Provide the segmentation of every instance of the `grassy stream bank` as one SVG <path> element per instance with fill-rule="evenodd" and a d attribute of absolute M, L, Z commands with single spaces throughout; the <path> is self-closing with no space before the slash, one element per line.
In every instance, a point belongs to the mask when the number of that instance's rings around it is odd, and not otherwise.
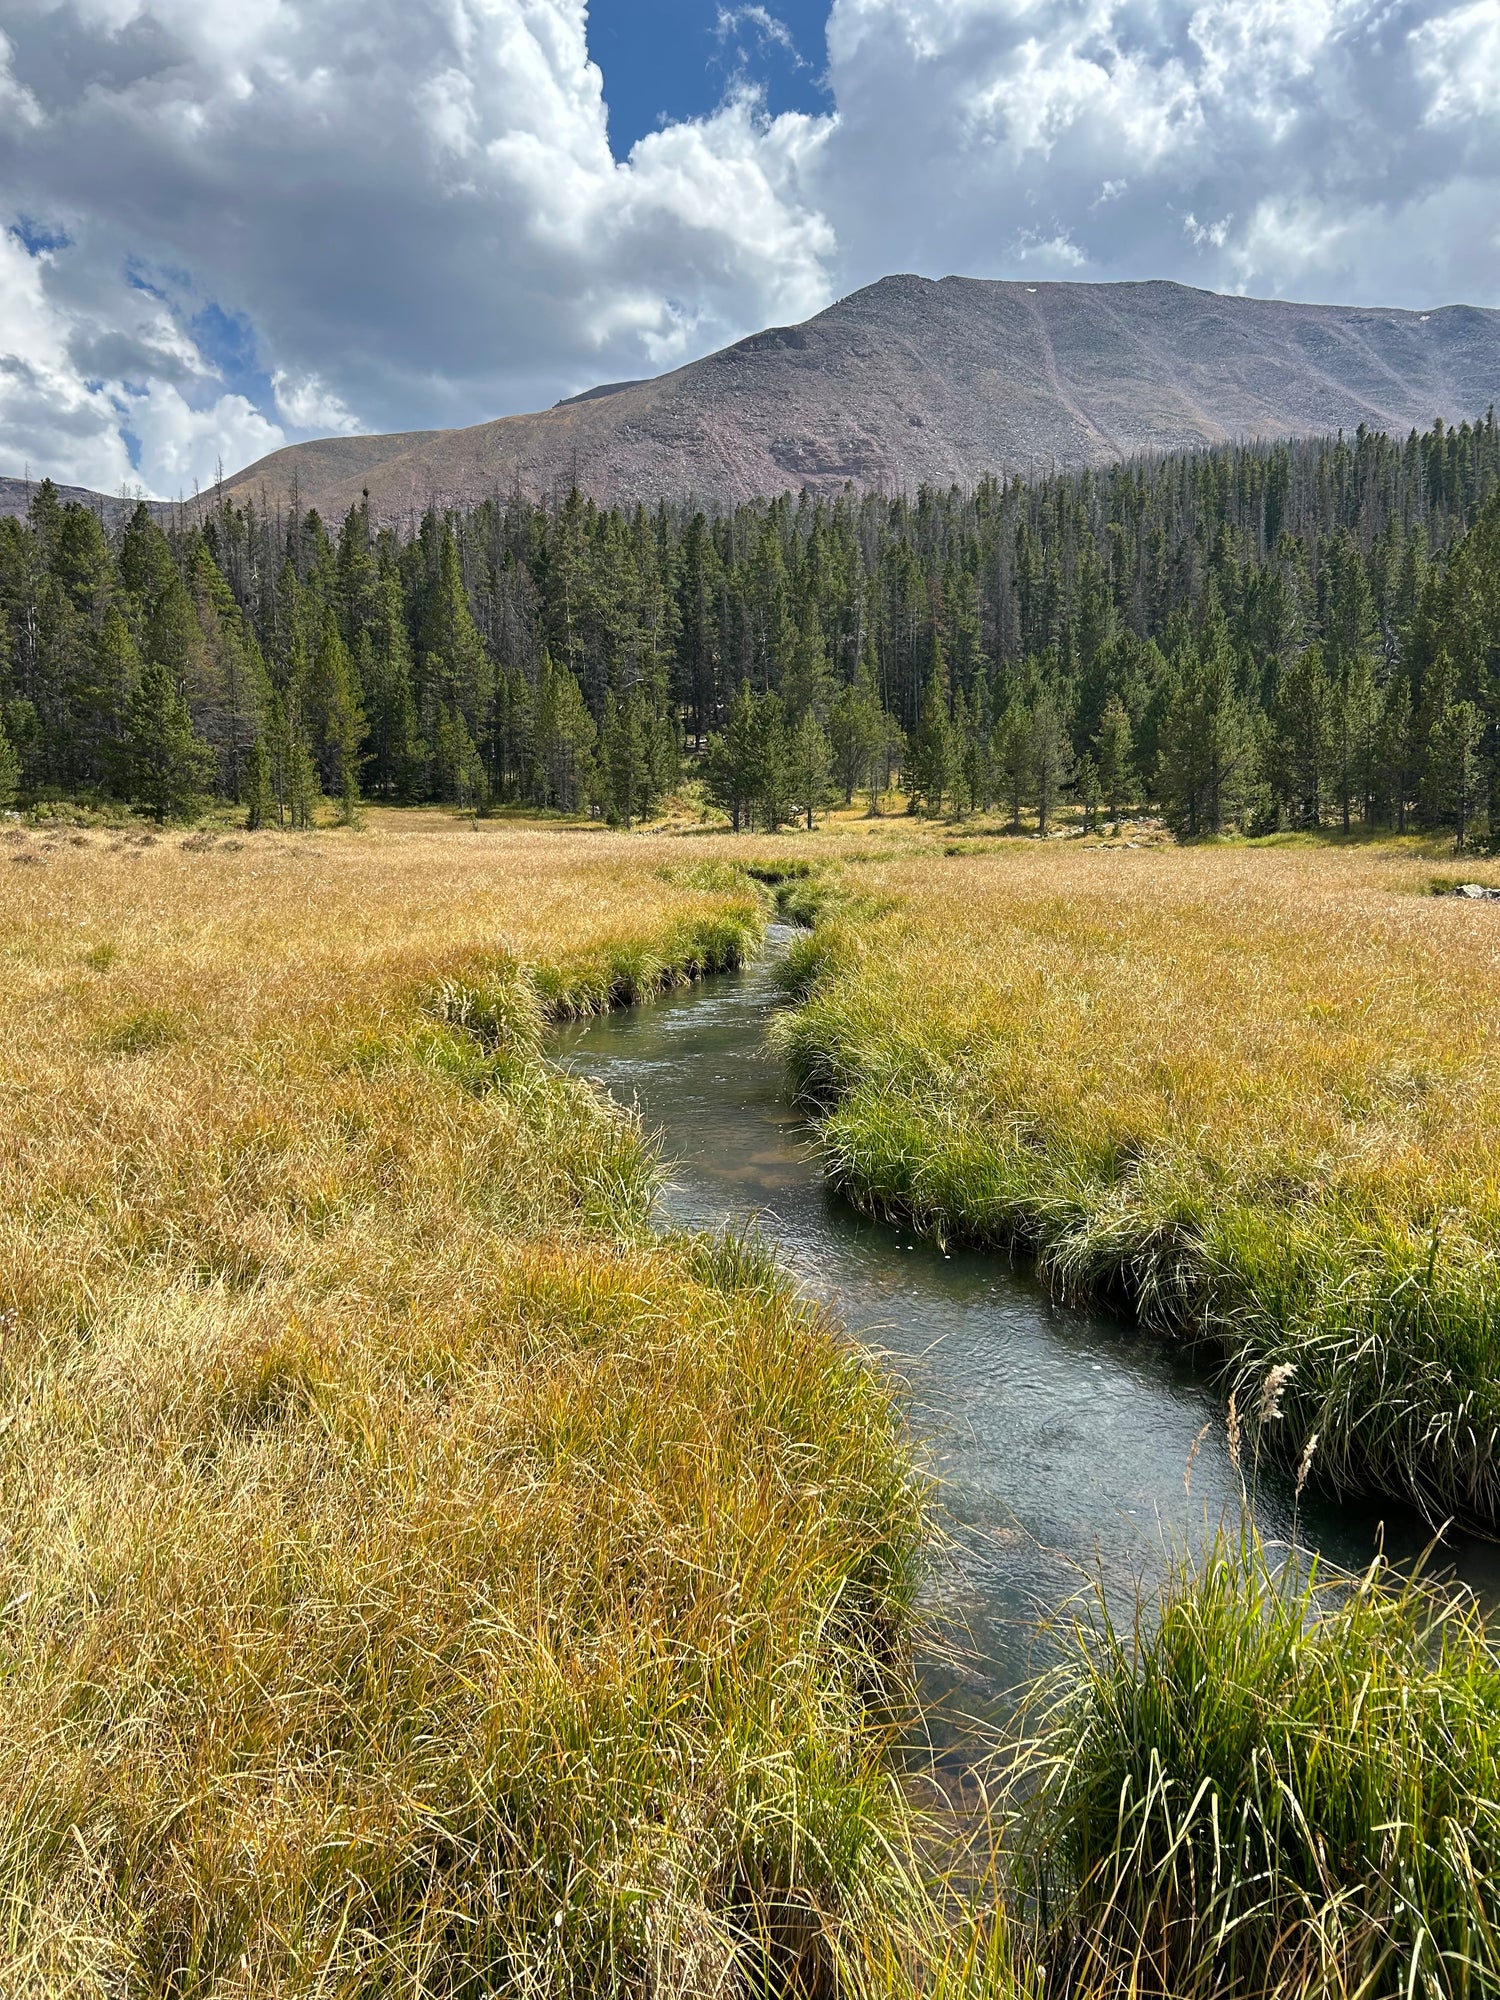
<path fill-rule="evenodd" d="M 542 1024 L 734 962 L 760 938 L 769 900 L 738 871 L 689 869 L 663 844 L 438 829 L 311 841 L 26 839 L 11 843 L 0 1030 L 0 1461 L 5 1668 L 0 1678 L 0 1990 L 14 1994 L 137 1997 L 722 1991 L 760 1982 L 826 1985 L 851 1933 L 897 1951 L 914 1909 L 913 1817 L 885 1751 L 909 1696 L 908 1641 L 923 1517 L 893 1386 L 820 1314 L 710 1241 L 663 1245 L 648 1229 L 655 1162 L 637 1127 L 541 1058 Z"/>
<path fill-rule="evenodd" d="M 830 1172 L 850 1198 L 943 1237 L 1028 1249 L 1061 1292 L 1120 1299 L 1154 1329 L 1199 1345 L 1225 1362 L 1230 1447 L 1249 1484 L 1262 1451 L 1331 1486 L 1397 1494 L 1494 1528 L 1500 1496 L 1496 1243 L 1500 1094 L 1494 997 L 1500 930 L 1431 895 L 1430 865 L 1412 851 L 1031 850 L 971 858 L 889 853 L 847 872 L 786 968 L 794 1006 L 775 1030 L 798 1087 L 819 1117 Z M 1071 1661 L 1037 1688 L 1001 1783 L 996 1895 L 1017 1914 L 1001 1951 L 1010 1985 L 1092 1994 L 1410 1996 L 1500 1992 L 1499 1658 L 1471 1599 L 1376 1566 L 1361 1580 L 1307 1578 L 1244 1531 L 1179 1564 L 1132 1628 L 1083 1616 Z M 969 1972 L 985 1958 L 983 1922 L 969 1934 Z"/>
<path fill-rule="evenodd" d="M 1331 1488 L 1394 1494 L 1487 1528 L 1500 1522 L 1500 1079 L 1494 998 L 1500 936 L 1488 906 L 1432 897 L 1430 867 L 1408 853 L 1214 850 L 1140 854 L 1096 849 L 933 862 L 893 860 L 857 871 L 876 911 L 830 918 L 797 952 L 789 974 L 803 1001 L 777 1030 L 797 1086 L 819 1113 L 830 1172 L 849 1197 L 944 1236 L 1029 1250 L 1061 1293 L 1115 1297 L 1153 1326 L 1223 1357 L 1241 1423 L 1258 1427 L 1261 1383 L 1275 1369 L 1285 1380 L 1260 1444 Z"/>

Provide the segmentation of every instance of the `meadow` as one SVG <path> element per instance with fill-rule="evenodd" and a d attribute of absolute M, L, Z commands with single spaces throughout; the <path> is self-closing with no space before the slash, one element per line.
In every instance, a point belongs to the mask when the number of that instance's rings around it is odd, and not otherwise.
<path fill-rule="evenodd" d="M 656 1234 L 650 1135 L 546 1057 L 548 1022 L 634 1000 L 757 951 L 776 902 L 814 924 L 792 947 L 779 1034 L 845 1189 L 940 1234 L 1032 1248 L 1059 1288 L 1105 1292 L 1222 1363 L 1246 1483 L 1265 1449 L 1331 1485 L 1370 1485 L 1494 1520 L 1493 1345 L 1496 906 L 1433 896 L 1438 863 L 1415 845 L 1208 847 L 1004 839 L 854 815 L 779 839 L 608 833 L 376 811 L 365 828 L 296 836 L 11 826 L 0 838 L 6 984 L 0 997 L 0 1992 L 84 2000 L 533 1994 L 903 1996 L 1477 1994 L 1498 1991 L 1496 1653 L 1472 1602 L 1420 1581 L 1310 1577 L 1233 1531 L 1178 1565 L 1132 1627 L 1081 1608 L 1072 1650 L 994 1753 L 992 1812 L 955 1822 L 910 1778 L 921 1577 L 940 1514 L 908 1433 L 903 1388 L 748 1242 Z"/>
<path fill-rule="evenodd" d="M 799 1088 L 820 1110 L 829 1169 L 854 1200 L 908 1217 L 933 1233 L 1030 1250 L 1061 1293 L 1106 1296 L 1224 1362 L 1237 1421 L 1309 1479 L 1413 1498 L 1438 1520 L 1456 1514 L 1488 1528 L 1500 1521 L 1500 1064 L 1496 1043 L 1500 934 L 1494 903 L 1434 895 L 1435 862 L 1410 844 L 1159 847 L 1067 840 L 1004 843 L 945 855 L 891 849 L 844 873 L 859 900 L 798 947 L 788 974 L 803 1003 L 779 1028 Z M 1281 1388 L 1262 1425 L 1260 1385 L 1274 1369 Z M 1468 862 L 1460 874 L 1493 880 L 1495 863 Z"/>
<path fill-rule="evenodd" d="M 638 995 L 756 948 L 769 897 L 740 873 L 657 842 L 380 819 L 369 831 L 297 838 L 11 830 L 0 845 L 5 980 L 0 1005 L 0 1618 L 0 1992 L 54 1997 L 721 1991 L 750 1976 L 815 1982 L 851 1928 L 876 1938 L 904 1920 L 914 1822 L 885 1750 L 909 1700 L 908 1640 L 924 1507 L 893 1385 L 755 1258 L 715 1241 L 657 1243 L 647 1224 L 655 1162 L 635 1124 L 542 1058 L 545 1020 Z"/>

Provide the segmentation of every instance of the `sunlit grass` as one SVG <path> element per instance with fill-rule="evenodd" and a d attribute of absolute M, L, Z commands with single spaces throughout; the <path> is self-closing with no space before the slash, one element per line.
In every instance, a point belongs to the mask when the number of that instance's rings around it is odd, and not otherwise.
<path fill-rule="evenodd" d="M 848 1945 L 918 1921 L 913 1821 L 885 1748 L 904 1711 L 922 1509 L 893 1386 L 747 1247 L 655 1242 L 647 1226 L 655 1163 L 636 1126 L 541 1058 L 545 1017 L 606 1005 L 752 950 L 767 915 L 764 894 L 726 868 L 695 877 L 663 843 L 377 820 L 370 833 L 213 841 L 23 838 L 0 850 L 6 984 L 0 999 L 0 1561 L 0 1992 L 54 1996 L 449 1995 L 499 1991 L 714 1994 L 763 1979 L 828 1980 Z"/>
<path fill-rule="evenodd" d="M 1393 1577 L 1378 1563 L 1360 1580 L 1319 1579 L 1278 1563 L 1247 1533 L 1222 1536 L 1194 1562 L 1184 1559 L 1131 1629 L 1113 1625 L 1103 1607 L 1079 1632 L 1076 1654 L 1035 1697 L 1042 1724 L 1023 1761 L 1031 1795 L 1011 1840 L 1049 1986 L 1090 1993 L 1328 1996 L 1489 1994 L 1500 1988 L 1495 1857 L 1500 1848 L 1500 1664 L 1472 1601 Z"/>
<path fill-rule="evenodd" d="M 824 1136 L 834 1175 L 855 1198 L 904 1212 L 934 1231 L 1032 1247 L 1062 1290 L 1118 1294 L 1149 1322 L 1216 1345 L 1249 1383 L 1284 1362 L 1294 1368 L 1273 1440 L 1296 1462 L 1314 1439 L 1315 1478 L 1410 1493 L 1436 1512 L 1500 1519 L 1500 1044 L 1500 928 L 1495 905 L 1432 896 L 1433 863 L 1406 847 L 1125 850 L 1038 842 L 967 858 L 896 854 L 857 870 L 860 892 L 889 902 L 888 916 L 831 923 L 801 951 L 792 979 L 808 997 L 782 1031 L 799 1085 L 828 1112 Z M 1494 862 L 1465 869 L 1493 879 Z"/>

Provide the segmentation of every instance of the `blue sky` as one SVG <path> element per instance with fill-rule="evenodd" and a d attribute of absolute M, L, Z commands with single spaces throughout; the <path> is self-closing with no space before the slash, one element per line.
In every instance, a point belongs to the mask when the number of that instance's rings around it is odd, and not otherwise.
<path fill-rule="evenodd" d="M 0 0 L 0 473 L 30 467 L 79 484 L 177 494 L 303 436 L 469 423 L 549 404 L 590 384 L 665 371 L 767 324 L 791 324 L 889 271 L 1100 282 L 1164 277 L 1219 291 L 1422 308 L 1457 301 L 1500 307 L 1500 7 L 1492 0 L 615 0 Z"/>
<path fill-rule="evenodd" d="M 768 111 L 826 112 L 831 100 L 825 83 L 827 0 L 771 0 L 771 4 L 733 7 L 714 0 L 590 0 L 588 51 L 602 69 L 612 151 L 623 159 L 639 137 L 664 123 L 708 116 L 734 82 L 743 79 L 763 90 Z"/>

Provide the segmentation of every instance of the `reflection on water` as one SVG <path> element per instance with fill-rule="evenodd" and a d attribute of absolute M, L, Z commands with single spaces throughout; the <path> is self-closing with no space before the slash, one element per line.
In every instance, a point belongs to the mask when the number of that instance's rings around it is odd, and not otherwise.
<path fill-rule="evenodd" d="M 1118 1318 L 1055 1306 L 1029 1272 L 995 1255 L 943 1251 L 889 1225 L 864 1219 L 825 1186 L 809 1130 L 786 1102 L 779 1065 L 763 1046 L 766 1021 L 775 1000 L 773 957 L 787 934 L 773 932 L 769 956 L 754 967 L 561 1032 L 557 1055 L 639 1111 L 672 1167 L 661 1205 L 671 1223 L 690 1226 L 756 1223 L 806 1289 L 833 1304 L 853 1334 L 894 1357 L 913 1390 L 913 1415 L 943 1482 L 953 1550 L 937 1581 L 943 1610 L 967 1626 L 970 1655 L 960 1699 L 987 1708 L 1011 1695 L 1048 1656 L 1045 1619 L 1090 1576 L 1101 1576 L 1117 1607 L 1160 1567 L 1167 1545 L 1201 1537 L 1227 1511 L 1237 1517 L 1240 1485 L 1229 1461 L 1221 1407 L 1200 1372 Z M 1297 1535 L 1344 1567 L 1365 1562 L 1382 1534 L 1392 1555 L 1416 1555 L 1428 1538 L 1420 1523 L 1398 1511 L 1304 1499 Z M 1262 1472 L 1256 1506 L 1262 1534 L 1284 1540 L 1293 1533 L 1292 1489 L 1283 1474 Z M 1450 1557 L 1481 1588 L 1500 1578 L 1492 1545 L 1463 1542 Z M 1184 1473 L 1200 1435 L 1188 1493 Z"/>

